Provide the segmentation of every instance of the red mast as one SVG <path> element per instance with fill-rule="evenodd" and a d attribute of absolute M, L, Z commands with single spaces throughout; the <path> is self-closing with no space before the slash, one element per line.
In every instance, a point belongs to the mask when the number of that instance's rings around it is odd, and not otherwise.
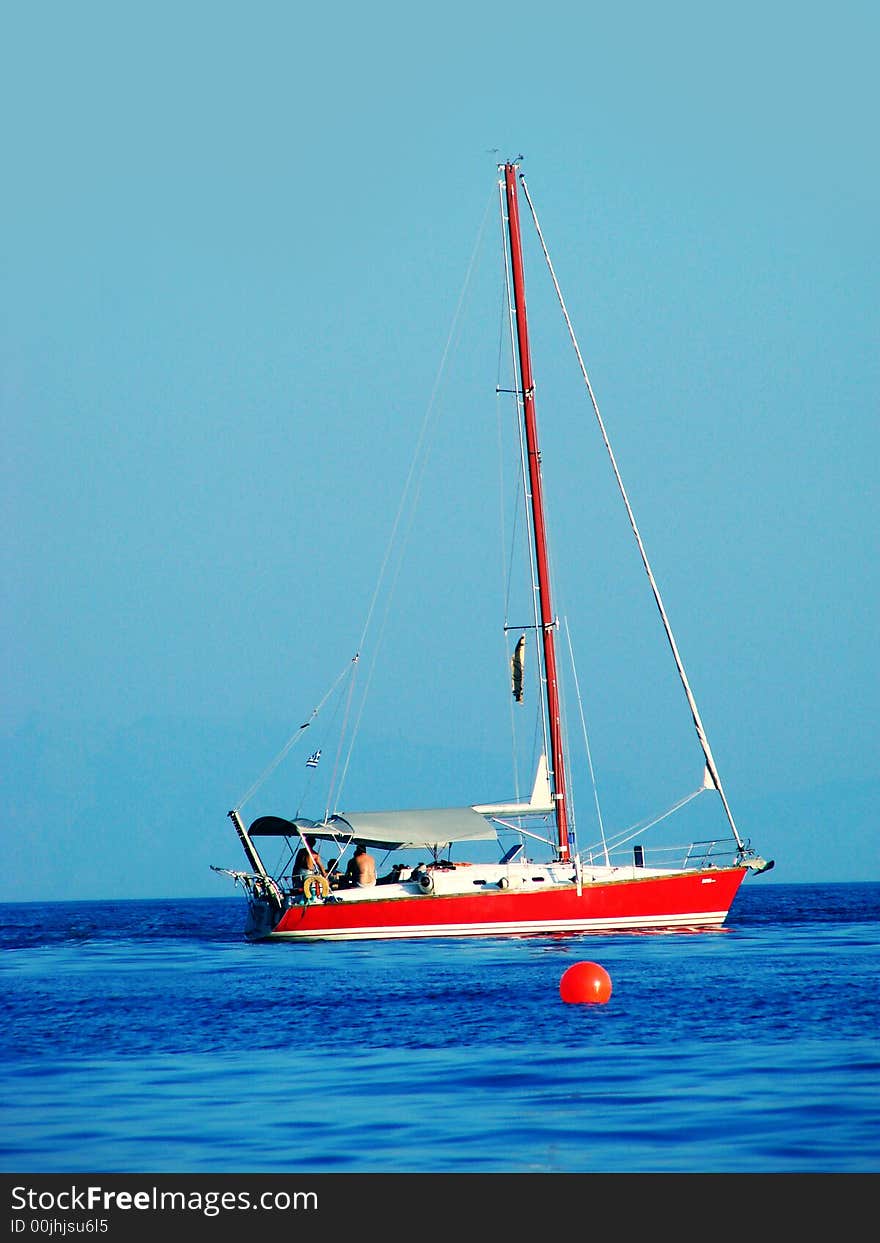
<path fill-rule="evenodd" d="M 550 740 L 552 777 L 555 800 L 559 858 L 569 859 L 569 848 L 565 791 L 565 773 L 555 647 L 555 621 L 551 607 L 549 568 L 534 393 L 527 323 L 522 252 L 516 181 L 517 164 L 505 163 L 504 174 L 520 375 L 527 449 L 531 507 L 536 557 Z"/>

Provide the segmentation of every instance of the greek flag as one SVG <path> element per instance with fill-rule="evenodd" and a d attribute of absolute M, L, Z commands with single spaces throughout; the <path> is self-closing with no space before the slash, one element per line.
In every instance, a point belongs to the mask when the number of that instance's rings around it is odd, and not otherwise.
<path fill-rule="evenodd" d="M 306 766 L 312 768 L 317 768 L 321 754 L 321 750 L 319 749 L 309 756 L 306 762 Z"/>

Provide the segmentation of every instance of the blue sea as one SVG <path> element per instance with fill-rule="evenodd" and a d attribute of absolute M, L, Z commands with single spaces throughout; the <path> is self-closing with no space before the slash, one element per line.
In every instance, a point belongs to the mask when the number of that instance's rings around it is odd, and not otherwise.
<path fill-rule="evenodd" d="M 245 943 L 243 898 L 2 905 L 2 1170 L 6 1172 L 393 1174 L 740 1173 L 875 1173 L 880 1167 L 880 884 L 773 885 L 749 878 L 741 890 L 725 929 L 700 933 L 311 945 Z M 606 1004 L 566 1005 L 558 989 L 564 970 L 580 960 L 598 963 L 611 975 L 613 994 Z"/>

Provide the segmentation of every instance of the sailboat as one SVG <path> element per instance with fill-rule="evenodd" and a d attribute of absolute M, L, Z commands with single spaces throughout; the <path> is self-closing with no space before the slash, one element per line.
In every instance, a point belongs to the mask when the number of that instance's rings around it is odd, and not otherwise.
<path fill-rule="evenodd" d="M 359 811 L 327 806 L 319 816 L 263 814 L 246 826 L 240 803 L 228 813 L 248 864 L 245 870 L 215 867 L 243 888 L 247 901 L 246 938 L 253 941 L 343 941 L 453 937 L 508 937 L 700 930 L 722 927 L 746 875 L 766 872 L 774 865 L 755 853 L 736 825 L 583 361 L 518 159 L 498 165 L 498 198 L 523 497 L 527 520 L 533 618 L 516 640 L 506 673 L 514 701 L 523 700 L 526 633 L 531 632 L 538 657 L 542 722 L 541 743 L 528 798 L 476 799 L 467 805 Z M 717 799 L 724 819 L 724 835 L 685 844 L 676 858 L 654 861 L 643 841 L 622 833 L 622 848 L 610 848 L 606 837 L 582 851 L 577 844 L 557 646 L 560 627 L 554 608 L 548 528 L 526 300 L 520 198 L 528 205 L 657 609 L 701 749 L 702 793 Z M 346 863 L 358 847 L 404 860 L 366 884 L 356 884 Z M 312 726 L 317 709 L 292 738 L 285 751 Z M 317 768 L 321 750 L 310 753 L 306 765 Z M 482 855 L 479 859 L 457 859 L 463 849 Z M 322 862 L 320 850 L 336 855 L 332 865 Z"/>

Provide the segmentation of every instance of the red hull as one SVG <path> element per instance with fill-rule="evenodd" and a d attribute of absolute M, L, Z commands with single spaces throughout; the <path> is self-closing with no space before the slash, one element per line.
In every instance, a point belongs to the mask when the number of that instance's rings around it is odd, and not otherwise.
<path fill-rule="evenodd" d="M 347 902 L 313 903 L 289 907 L 275 925 L 255 923 L 248 930 L 249 939 L 351 940 L 473 936 L 494 936 L 702 928 L 722 925 L 747 870 L 740 867 L 658 877 L 584 884 L 580 895 L 573 883 L 538 892 L 493 891 L 472 895 L 426 895 Z"/>

